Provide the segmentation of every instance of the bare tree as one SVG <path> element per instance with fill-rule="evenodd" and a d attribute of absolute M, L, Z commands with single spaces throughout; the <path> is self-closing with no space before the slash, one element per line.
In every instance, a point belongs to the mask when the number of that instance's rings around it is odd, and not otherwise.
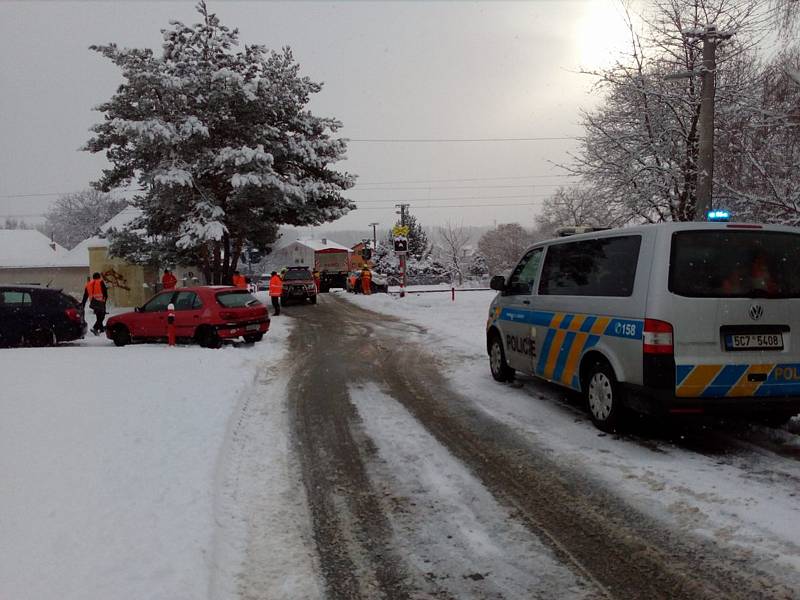
<path fill-rule="evenodd" d="M 544 234 L 553 235 L 559 228 L 572 226 L 613 227 L 622 225 L 631 219 L 629 213 L 620 211 L 619 207 L 611 205 L 599 198 L 595 190 L 579 185 L 558 188 L 553 195 L 544 200 L 540 219 L 539 230 Z"/>
<path fill-rule="evenodd" d="M 463 280 L 464 272 L 467 267 L 467 258 L 465 254 L 470 237 L 462 224 L 457 225 L 448 220 L 445 225 L 438 228 L 438 231 L 442 246 L 442 252 L 445 264 L 457 278 L 459 286 L 463 284 Z"/>
<path fill-rule="evenodd" d="M 687 32 L 701 30 L 709 24 L 736 34 L 733 39 L 720 45 L 717 54 L 717 107 L 730 105 L 741 99 L 740 77 L 726 77 L 725 73 L 746 67 L 751 56 L 748 28 L 756 29 L 758 1 L 753 0 L 654 0 L 641 31 L 629 14 L 630 53 L 612 68 L 592 73 L 599 78 L 598 89 L 608 95 L 598 110 L 584 113 L 585 134 L 571 171 L 583 176 L 585 183 L 594 190 L 597 200 L 617 212 L 626 213 L 631 219 L 648 222 L 691 220 L 695 217 L 699 146 L 700 86 L 696 76 L 702 68 L 702 45 L 697 37 L 685 36 Z"/>
<path fill-rule="evenodd" d="M 92 189 L 65 195 L 58 198 L 45 215 L 46 220 L 40 230 L 61 245 L 69 249 L 74 247 L 83 240 L 97 233 L 99 228 L 127 206 L 127 200 L 115 199 L 108 194 Z"/>
<path fill-rule="evenodd" d="M 534 242 L 534 235 L 517 223 L 498 225 L 496 229 L 486 232 L 480 239 L 478 243 L 478 250 L 486 259 L 490 274 L 499 274 L 513 266 L 520 258 L 525 249 Z"/>
<path fill-rule="evenodd" d="M 732 208 L 739 219 L 766 222 L 800 225 L 800 172 L 797 167 L 800 162 L 800 86 L 791 73 L 800 73 L 800 49 L 795 48 L 779 54 L 765 65 L 756 64 L 739 82 L 742 93 L 738 101 L 723 108 L 719 115 L 718 144 L 726 150 L 720 153 L 716 162 L 719 178 L 715 194 L 718 204 Z"/>
<path fill-rule="evenodd" d="M 19 220 L 15 218 L 11 217 L 6 217 L 4 223 L 0 229 L 13 230 L 26 230 L 33 229 L 33 226 L 29 225 L 23 220 Z"/>

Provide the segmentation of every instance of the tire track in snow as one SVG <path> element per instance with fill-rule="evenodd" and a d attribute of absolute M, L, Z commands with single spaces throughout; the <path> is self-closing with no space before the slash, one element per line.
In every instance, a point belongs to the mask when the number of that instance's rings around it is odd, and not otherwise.
<path fill-rule="evenodd" d="M 368 464 L 370 476 L 384 492 L 384 500 L 402 555 L 429 580 L 437 582 L 456 598 L 564 598 L 600 597 L 593 586 L 574 574 L 556 558 L 550 548 L 546 547 L 493 498 L 478 480 L 419 424 L 400 403 L 380 390 L 373 381 L 351 385 L 350 396 L 358 411 L 365 433 L 376 445 L 378 452 Z"/>
<path fill-rule="evenodd" d="M 291 337 L 291 353 L 297 360 L 289 392 L 289 398 L 295 450 L 299 457 L 314 530 L 314 537 L 328 597 L 355 600 L 362 598 L 411 598 L 413 590 L 402 564 L 391 543 L 391 527 L 367 475 L 361 456 L 363 450 L 350 429 L 356 417 L 347 392 L 347 379 L 353 375 L 346 366 L 357 357 L 339 352 L 337 346 L 350 340 L 336 339 L 336 334 L 329 331 L 335 320 L 323 326 L 324 316 L 333 317 L 331 310 L 325 310 L 324 301 L 314 307 L 298 307 L 297 313 L 304 320 Z"/>

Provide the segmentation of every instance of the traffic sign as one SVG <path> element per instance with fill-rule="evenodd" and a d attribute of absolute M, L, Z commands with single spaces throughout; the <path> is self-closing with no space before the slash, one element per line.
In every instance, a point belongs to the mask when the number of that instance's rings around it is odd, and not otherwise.
<path fill-rule="evenodd" d="M 394 239 L 394 252 L 397 254 L 406 254 L 408 250 L 408 239 L 403 236 L 396 236 Z"/>

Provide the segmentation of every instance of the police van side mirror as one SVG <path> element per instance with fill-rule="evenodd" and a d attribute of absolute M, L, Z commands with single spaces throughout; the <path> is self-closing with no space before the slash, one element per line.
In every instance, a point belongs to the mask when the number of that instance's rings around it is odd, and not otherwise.
<path fill-rule="evenodd" d="M 505 277 L 501 275 L 497 275 L 492 277 L 490 281 L 490 288 L 494 290 L 502 292 L 505 291 L 506 287 Z"/>

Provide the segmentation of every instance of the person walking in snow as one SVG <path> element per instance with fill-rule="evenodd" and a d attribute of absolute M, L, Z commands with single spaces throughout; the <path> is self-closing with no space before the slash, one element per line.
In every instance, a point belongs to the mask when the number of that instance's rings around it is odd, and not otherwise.
<path fill-rule="evenodd" d="M 108 297 L 107 287 L 103 281 L 99 272 L 95 272 L 90 280 L 86 284 L 81 304 L 82 313 L 84 311 L 88 299 L 89 305 L 96 317 L 96 321 L 91 330 L 96 336 L 106 330 L 103 323 L 106 313 L 106 305 Z"/>
<path fill-rule="evenodd" d="M 282 294 L 282 289 L 283 281 L 276 271 L 272 271 L 269 286 L 269 293 L 274 311 L 274 315 L 276 316 L 280 314 L 280 298 Z"/>

